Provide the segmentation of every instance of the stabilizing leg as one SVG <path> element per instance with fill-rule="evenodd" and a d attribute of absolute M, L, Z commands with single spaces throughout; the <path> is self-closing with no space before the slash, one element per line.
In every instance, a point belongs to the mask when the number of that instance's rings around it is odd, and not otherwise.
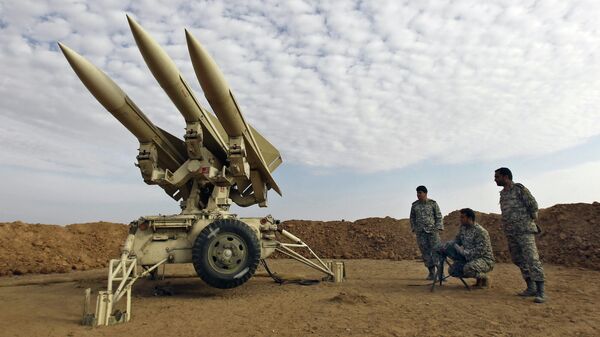
<path fill-rule="evenodd" d="M 441 286 L 443 281 L 447 279 L 450 275 L 444 276 L 443 272 L 444 268 L 444 264 L 447 263 L 446 257 L 444 256 L 439 258 L 438 266 L 437 266 L 431 287 L 431 289 L 432 293 L 435 289 L 435 286 L 438 281 L 440 286 Z"/>

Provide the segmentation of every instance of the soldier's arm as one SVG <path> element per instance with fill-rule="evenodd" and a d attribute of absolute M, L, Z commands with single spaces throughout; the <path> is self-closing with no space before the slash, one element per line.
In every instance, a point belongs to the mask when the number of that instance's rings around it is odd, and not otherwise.
<path fill-rule="evenodd" d="M 526 208 L 530 211 L 530 215 L 534 220 L 537 219 L 538 211 L 538 204 L 536 200 L 531 193 L 525 186 L 522 190 L 523 194 L 523 198 L 525 203 Z"/>
<path fill-rule="evenodd" d="M 443 230 L 443 220 L 441 212 L 438 204 L 435 201 L 434 206 L 434 211 L 435 225 L 435 229 L 439 230 Z"/>
<path fill-rule="evenodd" d="M 463 244 L 462 239 L 462 231 L 460 228 L 459 230 L 453 241 L 460 246 L 464 245 Z"/>
<path fill-rule="evenodd" d="M 415 215 L 414 205 L 411 206 L 410 217 L 409 216 L 410 220 L 411 231 L 415 232 L 413 231 L 415 231 L 416 213 Z"/>
<path fill-rule="evenodd" d="M 482 231 L 479 236 L 479 237 L 481 244 L 477 246 L 480 248 L 478 250 L 480 258 L 481 257 L 488 255 L 489 256 L 493 259 L 493 250 L 489 234 L 487 231 Z"/>
<path fill-rule="evenodd" d="M 484 236 L 482 232 L 477 233 L 473 238 L 474 242 L 473 248 L 469 250 L 465 250 L 465 258 L 468 260 L 472 260 L 478 258 L 479 258 L 485 255 L 486 247 L 486 242 Z"/>

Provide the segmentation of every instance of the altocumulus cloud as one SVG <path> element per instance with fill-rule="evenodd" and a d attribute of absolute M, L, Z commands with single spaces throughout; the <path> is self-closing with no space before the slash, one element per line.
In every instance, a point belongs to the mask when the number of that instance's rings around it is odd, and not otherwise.
<path fill-rule="evenodd" d="M 0 127 L 2 146 L 0 161 L 17 166 L 63 172 L 88 172 L 101 175 L 129 169 L 138 144 L 88 93 L 55 46 L 58 39 L 84 55 L 114 79 L 156 124 L 179 136 L 183 131 L 183 120 L 148 71 L 131 36 L 124 14 L 129 12 L 165 48 L 208 108 L 194 75 L 186 49 L 183 27 L 189 28 L 216 58 L 249 121 L 280 149 L 285 161 L 320 168 L 364 169 L 366 161 L 370 171 L 393 170 L 424 161 L 455 163 L 552 153 L 584 142 L 600 132 L 600 51 L 599 1 L 455 1 L 255 1 L 131 1 L 74 2 L 58 1 L 5 1 L 0 3 Z"/>

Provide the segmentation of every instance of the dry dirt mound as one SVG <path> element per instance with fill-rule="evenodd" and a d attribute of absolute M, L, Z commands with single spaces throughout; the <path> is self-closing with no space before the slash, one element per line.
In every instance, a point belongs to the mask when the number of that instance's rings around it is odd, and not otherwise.
<path fill-rule="evenodd" d="M 51 273 L 98 268 L 106 266 L 109 260 L 118 256 L 120 248 L 127 234 L 127 225 L 101 222 L 65 226 L 14 223 L 0 223 L 0 275 L 17 275 L 29 273 Z M 361 219 L 354 222 L 342 221 L 314 221 L 292 220 L 283 222 L 283 227 L 304 240 L 320 257 L 333 258 L 358 259 L 362 258 L 402 260 L 419 258 L 419 252 L 407 219 L 397 219 L 386 217 Z M 562 204 L 541 210 L 539 223 L 544 232 L 537 237 L 540 254 L 544 262 L 569 266 L 576 266 L 600 270 L 600 203 L 589 204 Z M 477 213 L 477 221 L 489 231 L 496 258 L 500 262 L 510 261 L 506 241 L 501 229 L 500 215 Z M 442 236 L 444 240 L 453 238 L 458 228 L 458 212 L 454 211 L 444 218 L 446 228 Z"/>
<path fill-rule="evenodd" d="M 284 222 L 284 227 L 304 240 L 321 256 L 333 258 L 354 258 L 393 259 L 397 260 L 418 258 L 420 254 L 418 250 L 414 236 L 411 232 L 408 220 L 398 220 L 387 217 L 385 218 L 371 218 L 350 222 L 333 221 L 327 222 L 293 220 Z M 539 225 L 544 232 L 536 238 L 541 257 L 544 262 L 569 266 L 576 266 L 600 270 L 600 203 L 561 204 L 539 211 Z M 510 262 L 510 257 L 507 248 L 507 243 L 501 225 L 501 216 L 497 214 L 489 214 L 477 212 L 477 221 L 489 231 L 496 259 L 500 262 Z M 444 217 L 445 229 L 442 234 L 442 241 L 453 239 L 457 232 L 459 225 L 459 212 L 455 211 Z"/>
<path fill-rule="evenodd" d="M 409 221 L 405 219 L 398 220 L 390 217 L 384 218 L 369 218 L 358 220 L 354 222 L 342 221 L 330 221 L 326 222 L 316 221 L 291 220 L 283 222 L 283 227 L 306 242 L 318 255 L 328 258 L 356 259 L 361 258 L 384 259 L 392 259 L 396 260 L 417 258 L 419 254 L 418 249 L 411 234 Z"/>
<path fill-rule="evenodd" d="M 118 256 L 120 247 L 123 243 L 127 232 L 127 225 L 102 222 L 97 223 L 75 224 L 66 226 L 31 224 L 13 222 L 11 223 L 0 223 L 0 275 L 17 275 L 31 273 L 60 273 L 75 270 L 83 270 L 103 267 L 107 265 L 109 259 Z"/>
<path fill-rule="evenodd" d="M 600 233 L 598 229 L 600 225 L 600 203 L 589 204 L 582 203 L 574 204 L 560 204 L 540 211 L 538 225 L 542 228 L 542 233 L 536 236 L 538 247 L 542 261 L 561 265 L 582 267 L 600 270 Z M 477 213 L 477 220 L 488 230 L 493 246 L 496 259 L 500 262 L 510 262 L 510 257 L 507 248 L 507 243 L 501 227 L 501 216 L 497 214 L 491 214 Z M 446 229 L 444 238 L 451 238 L 458 230 L 459 211 L 454 211 L 445 217 Z"/>

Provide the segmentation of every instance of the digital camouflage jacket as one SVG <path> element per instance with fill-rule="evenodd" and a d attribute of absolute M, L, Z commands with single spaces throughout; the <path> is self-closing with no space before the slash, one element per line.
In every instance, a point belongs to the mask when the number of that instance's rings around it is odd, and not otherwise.
<path fill-rule="evenodd" d="M 418 200 L 412 203 L 410 215 L 410 219 L 411 229 L 415 232 L 424 232 L 431 233 L 437 230 L 443 230 L 443 222 L 441 212 L 437 202 L 431 199 L 427 199 L 426 201 L 422 202 Z"/>
<path fill-rule="evenodd" d="M 483 259 L 491 265 L 494 265 L 494 257 L 491 243 L 489 235 L 486 229 L 481 226 L 477 223 L 476 223 L 471 226 L 467 225 L 461 225 L 458 233 L 455 238 L 454 242 L 461 246 L 463 246 L 465 259 L 469 262 L 478 259 Z"/>
<path fill-rule="evenodd" d="M 521 184 L 515 183 L 512 187 L 507 190 L 500 190 L 500 204 L 502 215 L 502 219 L 504 230 L 507 234 L 527 234 L 538 233 L 538 228 L 534 221 L 537 217 L 538 205 L 535 199 L 527 188 Z"/>

